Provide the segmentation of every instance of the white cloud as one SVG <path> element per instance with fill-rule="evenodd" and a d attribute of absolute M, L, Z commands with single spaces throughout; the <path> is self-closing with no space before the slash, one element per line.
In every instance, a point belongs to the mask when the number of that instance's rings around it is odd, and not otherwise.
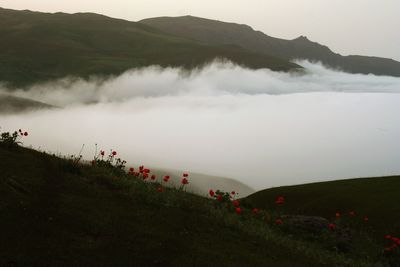
<path fill-rule="evenodd" d="M 320 65 L 303 62 L 309 73 L 301 76 L 262 70 L 253 71 L 230 64 L 214 64 L 190 74 L 183 72 L 179 69 L 161 69 L 154 67 L 131 71 L 103 83 L 65 80 L 35 87 L 27 91 L 17 91 L 17 95 L 36 99 L 51 104 L 66 106 L 62 109 L 0 117 L 0 125 L 9 130 L 24 128 L 32 132 L 26 144 L 65 154 L 78 152 L 82 144 L 86 144 L 84 154 L 87 159 L 93 156 L 95 142 L 103 149 L 114 148 L 131 164 L 143 164 L 164 168 L 177 169 L 235 178 L 258 189 L 266 187 L 331 179 L 394 174 L 400 172 L 400 143 L 398 139 L 400 132 L 400 78 L 348 74 L 326 69 Z"/>

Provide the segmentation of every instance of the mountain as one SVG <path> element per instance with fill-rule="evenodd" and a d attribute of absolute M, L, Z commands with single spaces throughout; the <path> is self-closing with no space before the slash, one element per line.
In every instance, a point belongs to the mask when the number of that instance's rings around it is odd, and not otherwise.
<path fill-rule="evenodd" d="M 85 78 L 94 75 L 117 75 L 131 68 L 147 66 L 156 64 L 163 66 L 179 66 L 191 68 L 203 65 L 217 58 L 225 58 L 242 65 L 253 68 L 269 68 L 273 70 L 286 71 L 296 69 L 301 67 L 286 60 L 249 51 L 234 45 L 207 45 L 181 37 L 172 36 L 145 24 L 116 19 L 92 13 L 67 14 L 63 13 L 44 13 L 28 11 L 18 11 L 0 8 L 0 81 L 7 82 L 13 86 L 24 86 L 39 82 L 61 78 L 67 76 L 77 76 Z"/>
<path fill-rule="evenodd" d="M 30 111 L 44 109 L 54 108 L 55 107 L 44 103 L 28 99 L 9 95 L 1 94 L 0 95 L 0 114 L 12 114 Z"/>
<path fill-rule="evenodd" d="M 250 27 L 242 24 L 230 23 L 190 16 L 185 16 L 181 17 L 161 17 L 146 19 L 139 22 L 154 27 L 167 33 L 201 42 L 204 44 L 213 45 L 233 44 L 254 52 L 275 56 L 286 60 L 301 59 L 306 59 L 312 61 L 319 61 L 330 67 L 353 73 L 357 73 L 395 76 L 400 77 L 400 63 L 391 59 L 361 56 L 343 56 L 333 52 L 327 47 L 311 41 L 302 36 L 293 40 L 287 40 L 275 38 L 254 30 Z"/>

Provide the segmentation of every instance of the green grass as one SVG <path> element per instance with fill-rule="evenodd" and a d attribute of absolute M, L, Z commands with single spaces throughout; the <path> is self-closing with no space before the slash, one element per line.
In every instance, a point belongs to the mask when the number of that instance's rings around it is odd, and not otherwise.
<path fill-rule="evenodd" d="M 60 13 L 53 14 L 27 11 L 17 11 L 0 8 L 0 69 L 0 81 L 6 82 L 11 86 L 26 86 L 36 83 L 72 76 L 88 78 L 94 75 L 105 77 L 119 74 L 131 68 L 142 67 L 152 65 L 183 67 L 189 69 L 207 64 L 217 58 L 224 58 L 251 68 L 268 68 L 280 71 L 288 71 L 301 67 L 286 60 L 249 51 L 237 46 L 227 45 L 205 45 L 188 39 L 172 36 L 146 25 L 89 13 L 68 14 Z"/>
<path fill-rule="evenodd" d="M 262 220 L 254 218 L 248 212 L 239 216 L 225 208 L 216 206 L 214 201 L 175 189 L 169 189 L 162 193 L 156 192 L 156 185 L 144 182 L 115 169 L 74 164 L 70 161 L 40 152 L 19 147 L 9 148 L 0 145 L 0 209 L 2 216 L 0 224 L 2 242 L 0 242 L 0 265 L 27 266 L 64 266 L 68 265 L 109 266 L 189 266 L 297 266 L 301 267 L 318 266 L 385 266 L 375 263 L 376 259 L 356 258 L 346 254 L 336 252 L 323 244 L 288 234 L 278 227 L 266 225 Z"/>
<path fill-rule="evenodd" d="M 400 235 L 400 198 L 400 176 L 393 176 L 391 177 L 363 178 L 309 184 L 294 186 L 287 186 L 268 189 L 261 191 L 249 196 L 246 200 L 250 205 L 254 205 L 266 209 L 275 209 L 275 198 L 281 195 L 286 197 L 286 203 L 281 208 L 284 213 L 294 214 L 317 215 L 334 220 L 336 212 L 347 213 L 351 211 L 355 211 L 357 215 L 354 220 L 362 221 L 363 216 L 369 216 L 370 233 L 380 244 L 384 241 L 383 237 L 385 234 Z"/>

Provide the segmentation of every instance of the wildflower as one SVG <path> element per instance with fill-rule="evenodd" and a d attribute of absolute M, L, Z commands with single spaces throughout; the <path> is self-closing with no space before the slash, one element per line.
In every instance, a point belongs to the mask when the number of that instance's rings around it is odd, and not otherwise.
<path fill-rule="evenodd" d="M 188 173 L 183 173 L 183 177 L 187 178 L 189 176 Z"/>
<path fill-rule="evenodd" d="M 334 230 L 336 229 L 336 225 L 334 223 L 330 223 L 328 226 L 329 229 L 333 231 Z"/>
<path fill-rule="evenodd" d="M 116 156 L 117 154 L 117 152 L 116 151 L 112 151 L 112 156 Z"/>
<path fill-rule="evenodd" d="M 209 191 L 209 195 L 212 197 L 214 197 L 215 193 L 211 188 Z"/>
<path fill-rule="evenodd" d="M 143 180 L 146 180 L 148 177 L 148 173 L 144 173 L 143 176 Z"/>
<path fill-rule="evenodd" d="M 217 198 L 216 197 L 217 201 L 222 201 L 222 195 L 220 194 L 216 196 L 218 197 Z"/>
<path fill-rule="evenodd" d="M 236 200 L 232 201 L 232 202 L 235 207 L 239 207 L 240 204 L 238 200 Z"/>
<path fill-rule="evenodd" d="M 163 192 L 163 189 L 160 185 L 157 189 L 158 192 Z"/>
<path fill-rule="evenodd" d="M 170 178 L 170 176 L 166 175 L 168 176 L 164 176 L 163 180 L 164 182 L 168 182 Z"/>
<path fill-rule="evenodd" d="M 277 220 L 276 218 L 275 224 L 278 225 L 282 225 L 283 223 L 282 219 L 278 218 Z"/>
<path fill-rule="evenodd" d="M 134 172 L 134 168 L 132 166 L 130 169 L 130 172 Z"/>
<path fill-rule="evenodd" d="M 156 179 L 156 175 L 153 174 L 151 177 L 151 180 L 155 180 Z"/>
<path fill-rule="evenodd" d="M 105 151 L 101 150 L 100 153 L 101 156 L 104 156 L 105 155 Z"/>
<path fill-rule="evenodd" d="M 341 213 L 340 212 L 336 212 L 335 215 L 336 218 L 340 218 L 341 217 Z"/>
<path fill-rule="evenodd" d="M 187 178 L 183 178 L 181 181 L 182 184 L 185 185 L 189 184 L 188 179 Z"/>
<path fill-rule="evenodd" d="M 253 214 L 256 215 L 259 213 L 259 209 L 257 208 L 253 208 L 252 211 Z"/>
<path fill-rule="evenodd" d="M 239 207 L 238 206 L 235 210 L 235 211 L 237 214 L 241 214 L 242 213 L 242 209 Z"/>
<path fill-rule="evenodd" d="M 150 173 L 150 169 L 143 169 L 143 172 L 146 173 Z"/>
<path fill-rule="evenodd" d="M 233 191 L 232 190 L 231 195 L 235 195 L 236 193 L 237 192 Z"/>
<path fill-rule="evenodd" d="M 279 196 L 276 200 L 276 204 L 280 205 L 283 204 L 284 204 L 285 200 L 286 199 L 282 196 Z"/>
<path fill-rule="evenodd" d="M 143 171 L 144 167 L 142 164 L 140 167 L 139 165 L 139 170 Z"/>

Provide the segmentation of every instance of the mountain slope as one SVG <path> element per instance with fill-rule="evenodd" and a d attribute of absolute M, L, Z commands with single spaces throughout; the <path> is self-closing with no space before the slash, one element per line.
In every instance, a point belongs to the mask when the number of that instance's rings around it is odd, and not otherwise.
<path fill-rule="evenodd" d="M 352 73 L 358 73 L 395 76 L 400 77 L 400 62 L 389 59 L 373 57 L 355 56 L 342 56 L 333 52 L 327 47 L 311 41 L 303 36 L 293 40 L 286 40 L 271 37 L 246 25 L 218 21 L 189 16 L 181 17 L 161 17 L 142 20 L 141 23 L 157 28 L 167 33 L 182 37 L 189 38 L 210 45 L 234 44 L 254 52 L 261 53 L 278 57 L 288 60 L 297 59 L 305 59 L 313 61 L 320 61 L 328 66 Z"/>
<path fill-rule="evenodd" d="M 207 63 L 216 58 L 225 58 L 252 68 L 267 68 L 284 71 L 300 67 L 285 60 L 266 55 L 261 55 L 233 45 L 207 45 L 183 38 L 171 36 L 144 24 L 115 19 L 100 15 L 89 13 L 68 14 L 62 13 L 53 14 L 27 11 L 17 11 L 0 8 L 0 81 L 5 81 L 16 86 L 23 86 L 37 82 L 55 79 L 71 75 L 85 78 L 94 75 L 107 75 L 118 74 L 130 68 L 146 66 L 156 64 L 163 66 L 179 66 L 191 68 Z"/>
<path fill-rule="evenodd" d="M 2 216 L 0 223 L 0 266 L 7 266 L 144 266 L 274 266 L 278 267 L 341 266 L 383 266 L 347 258 L 308 242 L 295 240 L 293 236 L 285 236 L 280 231 L 256 222 L 251 215 L 241 217 L 222 208 L 218 208 L 212 200 L 173 189 L 165 189 L 163 193 L 157 192 L 157 184 L 144 182 L 115 169 L 79 165 L 70 160 L 62 159 L 43 153 L 18 147 L 4 148 L 0 142 L 0 209 Z"/>
<path fill-rule="evenodd" d="M 0 94 L 0 114 L 11 114 L 36 110 L 53 108 L 55 107 L 41 102 L 40 102 L 24 98 L 7 95 Z"/>

